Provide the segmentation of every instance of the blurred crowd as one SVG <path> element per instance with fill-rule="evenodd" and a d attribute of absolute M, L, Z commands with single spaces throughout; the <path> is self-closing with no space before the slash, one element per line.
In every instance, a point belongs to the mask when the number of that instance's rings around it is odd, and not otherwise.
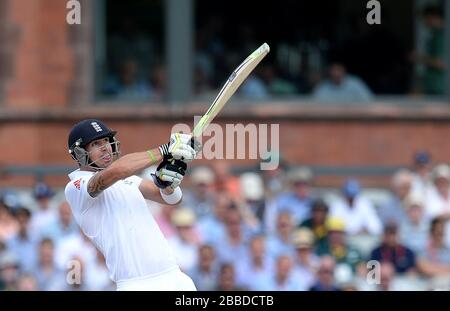
<path fill-rule="evenodd" d="M 179 206 L 163 205 L 148 201 L 148 205 L 174 253 L 182 270 L 192 277 L 198 289 L 206 291 L 219 290 L 327 291 L 332 290 L 449 290 L 450 284 L 450 166 L 433 162 L 428 152 L 418 152 L 411 167 L 400 169 L 391 176 L 391 184 L 385 188 L 374 189 L 364 188 L 356 178 L 348 178 L 340 188 L 323 188 L 316 186 L 313 171 L 307 166 L 294 167 L 283 165 L 272 171 L 248 171 L 233 173 L 226 161 L 215 161 L 212 166 L 196 166 L 191 168 L 183 184 L 184 199 Z M 11 189 L 4 189 L 0 206 L 0 290 L 114 290 L 115 286 L 110 280 L 103 257 L 82 233 L 75 223 L 68 205 L 61 194 L 62 190 L 55 189 L 40 181 L 29 194 L 30 200 L 25 200 Z M 141 173 L 143 178 L 150 178 L 147 170 Z M 74 278 L 74 272 L 79 271 L 79 279 Z"/>
<path fill-rule="evenodd" d="M 376 95 L 408 94 L 443 95 L 445 91 L 445 21 L 442 9 L 436 6 L 426 6 L 417 18 L 427 33 L 423 40 L 423 51 L 417 51 L 395 36 L 385 23 L 370 28 L 360 16 L 342 40 L 337 33 L 330 37 L 322 36 L 304 39 L 298 30 L 294 30 L 292 35 L 300 38 L 289 41 L 269 42 L 272 46 L 271 57 L 260 64 L 239 90 L 238 95 L 245 99 L 254 100 L 268 100 L 275 97 L 309 96 L 311 100 L 324 103 L 355 103 L 364 104 L 373 101 Z M 119 31 L 111 34 L 108 47 L 108 71 L 102 85 L 102 94 L 120 100 L 156 101 L 163 102 L 166 98 L 167 86 L 167 72 L 162 51 L 150 36 L 146 35 L 129 19 L 125 19 Z M 199 97 L 212 96 L 224 82 L 230 72 L 252 51 L 263 43 L 258 40 L 256 30 L 247 24 L 236 23 L 236 38 L 229 38 L 224 18 L 214 16 L 202 23 L 195 33 L 195 50 L 193 62 L 193 95 Z"/>

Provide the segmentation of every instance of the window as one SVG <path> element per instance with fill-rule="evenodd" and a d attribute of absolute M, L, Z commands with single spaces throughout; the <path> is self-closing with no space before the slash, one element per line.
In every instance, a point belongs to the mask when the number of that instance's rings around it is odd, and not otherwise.
<path fill-rule="evenodd" d="M 131 1 L 127 2 L 116 0 L 107 0 L 101 9 L 104 16 L 105 30 L 104 51 L 101 56 L 103 60 L 104 68 L 100 68 L 97 80 L 98 84 L 97 91 L 99 99 L 123 102 L 138 102 L 163 101 L 165 93 L 166 76 L 164 54 L 164 0 Z"/>
<path fill-rule="evenodd" d="M 240 2 L 238 10 L 234 5 L 224 5 L 217 9 L 217 4 L 204 0 L 198 0 L 196 7 L 195 93 L 199 96 L 203 93 L 220 87 L 229 73 L 251 51 L 265 41 L 271 45 L 271 54 L 257 68 L 255 72 L 240 89 L 240 96 L 259 100 L 267 99 L 305 96 L 319 101 L 368 102 L 380 97 L 414 95 L 418 93 L 425 95 L 442 95 L 442 87 L 439 94 L 424 88 L 425 66 L 415 58 L 418 39 L 424 46 L 426 38 L 417 34 L 418 30 L 425 27 L 421 6 L 420 11 L 411 0 L 383 1 L 381 5 L 381 25 L 369 25 L 366 20 L 368 11 L 365 1 L 332 0 L 324 1 L 299 1 L 287 0 L 271 1 L 259 6 L 256 13 L 254 3 Z M 444 73 L 434 74 L 432 85 L 442 85 Z M 434 44 L 439 46 L 439 34 L 443 35 L 443 27 L 437 33 Z M 443 50 L 433 52 L 443 58 Z"/>

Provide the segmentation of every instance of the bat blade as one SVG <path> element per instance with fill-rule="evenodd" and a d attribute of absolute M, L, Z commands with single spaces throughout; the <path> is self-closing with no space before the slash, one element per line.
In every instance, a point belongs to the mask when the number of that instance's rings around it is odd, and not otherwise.
<path fill-rule="evenodd" d="M 196 125 L 192 133 L 193 137 L 199 137 L 206 128 L 221 110 L 231 97 L 264 57 L 269 53 L 270 49 L 269 44 L 264 43 L 244 60 L 231 74 L 209 108 Z"/>

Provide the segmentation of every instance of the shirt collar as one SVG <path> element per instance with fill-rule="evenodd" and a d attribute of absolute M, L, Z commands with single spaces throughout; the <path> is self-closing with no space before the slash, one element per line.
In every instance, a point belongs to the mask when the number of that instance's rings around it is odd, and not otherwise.
<path fill-rule="evenodd" d="M 72 180 L 73 180 L 79 177 L 86 176 L 90 176 L 94 174 L 96 172 L 88 171 L 83 171 L 79 169 L 76 170 L 68 174 L 69 178 Z"/>

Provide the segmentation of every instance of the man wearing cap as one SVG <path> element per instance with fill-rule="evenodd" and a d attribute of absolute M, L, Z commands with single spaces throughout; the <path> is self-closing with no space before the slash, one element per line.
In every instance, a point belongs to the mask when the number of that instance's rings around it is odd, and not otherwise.
<path fill-rule="evenodd" d="M 215 180 L 215 176 L 213 170 L 206 166 L 198 166 L 194 168 L 193 167 L 190 177 L 191 184 L 192 186 L 190 190 L 185 191 L 183 199 L 183 205 L 187 206 L 192 207 L 197 217 L 200 219 L 212 212 L 215 199 L 215 193 L 212 188 Z"/>
<path fill-rule="evenodd" d="M 412 188 L 412 192 L 422 194 L 420 195 L 425 196 L 427 192 L 432 186 L 431 177 L 430 179 L 431 171 L 431 157 L 429 153 L 425 151 L 419 151 L 414 156 L 413 171 Z"/>
<path fill-rule="evenodd" d="M 399 230 L 400 240 L 403 244 L 411 249 L 416 252 L 421 251 L 425 246 L 427 240 L 430 223 L 430 219 L 424 216 L 424 205 L 423 198 L 417 194 L 409 196 L 405 203 L 406 217 L 399 225 Z"/>
<path fill-rule="evenodd" d="M 57 211 L 51 203 L 51 199 L 54 195 L 53 190 L 46 183 L 42 182 L 37 182 L 34 187 L 33 193 L 39 207 L 33 212 L 33 216 L 31 220 L 31 229 L 34 235 L 41 235 L 42 231 L 46 229 L 53 223 L 57 220 Z"/>
<path fill-rule="evenodd" d="M 314 283 L 316 279 L 315 274 L 319 264 L 319 258 L 314 252 L 314 236 L 312 231 L 306 228 L 300 228 L 295 231 L 293 235 L 293 244 L 296 250 L 296 253 L 294 259 L 294 268 L 292 272 L 296 274 L 296 278 L 303 288 L 307 289 L 311 287 Z"/>
<path fill-rule="evenodd" d="M 331 217 L 326 220 L 327 236 L 326 243 L 322 244 L 316 249 L 316 253 L 320 256 L 328 255 L 332 256 L 338 265 L 347 266 L 354 272 L 356 272 L 357 265 L 362 262 L 362 255 L 355 249 L 348 245 L 346 241 L 345 224 L 340 218 L 335 217 Z"/>
<path fill-rule="evenodd" d="M 177 258 L 177 262 L 182 270 L 183 272 L 189 271 L 194 268 L 198 261 L 198 254 L 197 250 L 200 245 L 201 239 L 197 229 L 196 228 L 196 217 L 192 209 L 185 207 L 176 208 L 171 218 L 172 223 L 176 228 L 177 234 L 168 239 L 169 244 L 174 251 Z"/>
<path fill-rule="evenodd" d="M 196 290 L 192 280 L 179 269 L 176 259 L 147 206 L 146 199 L 165 204 L 178 204 L 182 197 L 180 185 L 186 170 L 186 163 L 194 159 L 200 147 L 188 134 L 175 133 L 170 136 L 169 142 L 158 147 L 144 151 L 133 153 L 120 157 L 120 143 L 116 137 L 117 132 L 112 130 L 101 121 L 94 119 L 87 119 L 75 124 L 68 137 L 68 146 L 70 155 L 77 163 L 80 168 L 69 174 L 70 181 L 65 188 L 65 196 L 70 205 L 76 221 L 84 233 L 104 255 L 111 279 L 116 283 L 118 290 Z M 152 181 L 135 176 L 142 170 L 159 163 Z"/>
<path fill-rule="evenodd" d="M 331 216 L 338 217 L 344 220 L 347 233 L 354 235 L 367 233 L 371 235 L 377 235 L 382 233 L 382 225 L 372 203 L 360 194 L 361 189 L 359 182 L 355 179 L 348 179 L 345 183 L 342 189 L 344 196 L 344 200 L 340 200 L 336 202 L 331 206 L 331 210 L 330 212 Z"/>
<path fill-rule="evenodd" d="M 307 167 L 296 167 L 288 175 L 288 179 L 291 186 L 292 190 L 288 192 L 282 193 L 273 199 L 267 206 L 267 210 L 265 214 L 265 226 L 268 232 L 274 232 L 277 216 L 278 213 L 286 209 L 292 216 L 295 226 L 297 226 L 303 221 L 307 219 L 310 215 L 310 210 L 313 200 L 311 192 L 311 184 L 313 176 L 311 169 Z"/>

